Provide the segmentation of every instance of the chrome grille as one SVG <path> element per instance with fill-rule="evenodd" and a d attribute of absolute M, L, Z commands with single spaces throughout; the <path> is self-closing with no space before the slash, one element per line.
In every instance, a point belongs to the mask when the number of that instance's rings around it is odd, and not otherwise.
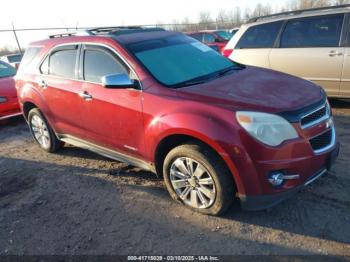
<path fill-rule="evenodd" d="M 314 110 L 305 115 L 301 118 L 301 127 L 304 129 L 312 126 L 318 124 L 318 123 L 327 119 L 330 117 L 330 109 L 328 103 L 326 103 L 321 107 Z"/>

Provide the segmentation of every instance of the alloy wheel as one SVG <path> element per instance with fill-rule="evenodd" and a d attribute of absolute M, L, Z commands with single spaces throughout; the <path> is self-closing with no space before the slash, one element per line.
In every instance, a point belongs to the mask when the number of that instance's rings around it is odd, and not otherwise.
<path fill-rule="evenodd" d="M 43 119 L 37 115 L 34 115 L 31 120 L 31 128 L 35 138 L 40 145 L 44 148 L 46 149 L 50 147 L 50 136 L 48 128 Z"/>
<path fill-rule="evenodd" d="M 208 170 L 201 164 L 195 160 L 188 157 L 180 157 L 175 160 L 172 164 L 170 168 L 170 181 L 176 193 L 185 204 L 194 208 L 201 209 L 208 208 L 214 203 L 216 195 L 216 191 L 214 181 Z"/>

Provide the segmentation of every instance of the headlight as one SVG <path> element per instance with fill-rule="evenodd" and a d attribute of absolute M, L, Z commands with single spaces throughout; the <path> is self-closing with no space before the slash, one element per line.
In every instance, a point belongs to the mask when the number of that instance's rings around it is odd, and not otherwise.
<path fill-rule="evenodd" d="M 255 112 L 250 112 L 238 111 L 236 115 L 237 120 L 242 127 L 252 136 L 261 142 L 267 145 L 272 146 L 278 146 L 283 142 L 290 139 L 294 139 L 298 137 L 298 135 L 294 127 L 288 122 L 283 118 L 277 115 L 265 113 Z"/>
<path fill-rule="evenodd" d="M 5 97 L 0 97 L 0 103 L 4 103 L 7 102 L 7 98 Z"/>

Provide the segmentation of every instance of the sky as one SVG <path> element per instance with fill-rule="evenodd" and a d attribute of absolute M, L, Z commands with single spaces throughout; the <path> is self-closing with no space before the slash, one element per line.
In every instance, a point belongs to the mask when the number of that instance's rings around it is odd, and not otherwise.
<path fill-rule="evenodd" d="M 242 12 L 247 8 L 253 9 L 259 3 L 265 4 L 269 3 L 273 9 L 277 8 L 281 5 L 285 4 L 286 0 L 127 0 L 123 1 L 115 0 L 99 0 L 95 1 L 83 0 L 4 0 L 1 4 L 0 29 L 12 29 L 12 22 L 16 28 L 68 27 L 87 27 L 121 25 L 135 25 L 167 23 L 171 23 L 175 20 L 181 21 L 187 16 L 191 21 L 196 22 L 200 11 L 210 11 L 214 18 L 220 9 L 231 10 L 238 6 L 241 8 Z M 17 34 L 21 45 L 25 46 L 32 41 L 47 37 L 50 32 L 21 32 Z M 8 33 L 0 32 L 0 48 L 4 46 L 15 46 L 16 43 L 12 33 Z"/>

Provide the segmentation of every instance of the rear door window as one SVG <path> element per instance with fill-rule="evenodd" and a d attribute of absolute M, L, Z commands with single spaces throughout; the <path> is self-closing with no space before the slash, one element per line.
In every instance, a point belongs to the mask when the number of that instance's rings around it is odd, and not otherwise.
<path fill-rule="evenodd" d="M 53 75 L 69 79 L 75 79 L 76 77 L 75 69 L 76 69 L 78 49 L 79 45 L 73 45 L 71 46 L 65 46 L 59 47 L 52 51 L 50 55 L 45 58 L 40 67 L 40 72 L 43 74 Z"/>
<path fill-rule="evenodd" d="M 215 41 L 215 37 L 211 34 L 205 33 L 203 38 L 203 42 L 206 43 L 214 43 Z"/>
<path fill-rule="evenodd" d="M 96 49 L 89 49 L 85 50 L 84 55 L 84 79 L 89 82 L 100 83 L 102 78 L 107 75 L 118 74 L 128 74 L 128 70 L 124 66 L 116 57 L 116 56 L 107 50 L 103 48 L 98 48 Z"/>
<path fill-rule="evenodd" d="M 335 47 L 339 46 L 340 38 L 341 34 L 344 15 L 340 14 L 338 15 L 334 15 L 313 17 L 291 20 L 287 23 L 286 27 L 282 35 L 281 39 L 280 48 L 290 48 L 313 47 Z"/>
<path fill-rule="evenodd" d="M 250 27 L 244 34 L 239 41 L 236 47 L 237 49 L 258 48 L 272 48 L 283 23 L 283 21 L 277 21 L 279 22 L 275 22 L 254 26 Z"/>
<path fill-rule="evenodd" d="M 57 51 L 52 54 L 51 54 L 49 62 L 49 74 L 66 78 L 70 78 L 71 79 L 75 78 L 75 71 L 77 54 L 77 50 L 75 49 L 73 50 L 61 50 Z"/>

